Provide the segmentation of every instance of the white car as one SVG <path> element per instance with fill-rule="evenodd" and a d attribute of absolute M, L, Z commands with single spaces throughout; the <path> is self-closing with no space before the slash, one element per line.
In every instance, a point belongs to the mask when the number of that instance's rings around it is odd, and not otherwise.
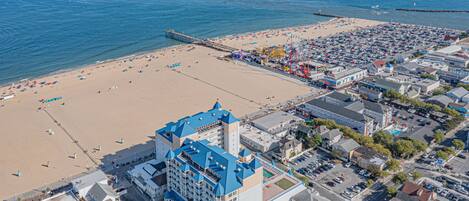
<path fill-rule="evenodd" d="M 344 166 L 347 168 L 349 168 L 351 165 L 350 161 L 348 164 L 347 162 Z"/>

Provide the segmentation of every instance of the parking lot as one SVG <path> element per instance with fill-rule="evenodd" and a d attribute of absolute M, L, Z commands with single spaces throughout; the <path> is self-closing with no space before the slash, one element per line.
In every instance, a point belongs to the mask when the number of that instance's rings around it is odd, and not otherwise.
<path fill-rule="evenodd" d="M 329 191 L 331 191 L 340 196 L 346 199 L 351 199 L 366 188 L 366 177 L 358 174 L 361 170 L 362 175 L 371 176 L 367 172 L 349 164 L 344 164 L 340 161 L 332 160 L 329 154 L 320 150 L 306 152 L 306 153 L 292 161 L 292 166 L 297 172 L 310 178 L 315 183 L 320 185 Z"/>
<path fill-rule="evenodd" d="M 469 192 L 468 194 L 469 187 L 469 183 L 467 182 L 463 182 L 459 184 L 454 183 L 451 179 L 445 179 L 445 177 L 440 176 L 436 176 L 432 178 L 425 178 L 422 184 L 425 188 L 434 192 L 439 195 L 438 196 L 438 200 L 445 201 L 469 201 Z"/>
<path fill-rule="evenodd" d="M 466 175 L 468 179 L 469 177 L 469 153 L 465 152 L 462 152 L 457 156 L 450 160 L 447 164 L 452 170 L 450 171 L 453 173 L 459 174 L 462 175 Z"/>
<path fill-rule="evenodd" d="M 393 120 L 400 125 L 404 125 L 408 127 L 407 131 L 399 134 L 398 137 L 406 137 L 423 141 L 429 143 L 433 138 L 434 134 L 433 130 L 441 125 L 433 119 L 420 116 L 417 114 L 412 114 L 405 110 L 393 107 Z"/>

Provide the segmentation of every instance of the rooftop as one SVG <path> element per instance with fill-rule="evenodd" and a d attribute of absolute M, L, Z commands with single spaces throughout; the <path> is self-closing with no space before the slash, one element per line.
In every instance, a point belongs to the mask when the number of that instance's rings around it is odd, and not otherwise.
<path fill-rule="evenodd" d="M 217 101 L 211 109 L 206 112 L 201 112 L 194 115 L 182 118 L 175 122 L 170 122 L 166 124 L 166 126 L 156 131 L 156 133 L 164 137 L 170 141 L 172 141 L 171 135 L 173 134 L 180 138 L 182 137 L 191 135 L 199 132 L 199 131 L 211 126 L 222 122 L 229 123 L 237 122 L 240 120 L 233 116 L 231 112 L 221 109 L 221 104 Z"/>
<path fill-rule="evenodd" d="M 455 96 L 459 98 L 461 98 L 466 95 L 468 94 L 468 92 L 465 88 L 461 87 L 456 87 L 458 88 L 454 88 L 447 92 L 447 95 L 450 95 Z"/>
<path fill-rule="evenodd" d="M 301 118 L 297 117 L 292 114 L 282 111 L 278 111 L 268 115 L 252 121 L 255 126 L 261 128 L 269 129 L 277 127 L 281 125 L 304 121 Z"/>
<path fill-rule="evenodd" d="M 342 139 L 333 146 L 338 147 L 339 147 L 345 151 L 345 152 L 349 152 L 356 149 L 360 147 L 360 145 L 354 140 L 349 138 L 347 139 Z"/>
<path fill-rule="evenodd" d="M 180 167 L 186 166 L 183 171 L 189 171 L 194 172 L 195 175 L 202 175 L 204 180 L 214 188 L 216 194 L 220 196 L 228 194 L 238 189 L 242 186 L 242 180 L 252 175 L 257 168 L 261 167 L 256 158 L 253 159 L 249 164 L 238 162 L 237 158 L 219 147 L 210 145 L 207 140 L 198 141 L 194 141 L 187 139 L 182 146 L 174 151 L 177 160 L 184 164 Z M 192 161 L 189 163 L 186 161 Z"/>
<path fill-rule="evenodd" d="M 103 171 L 99 170 L 98 170 L 91 173 L 85 175 L 81 177 L 75 179 L 71 181 L 72 185 L 77 189 L 80 189 L 88 187 L 93 185 L 97 182 L 107 181 L 107 177 Z"/>
<path fill-rule="evenodd" d="M 314 99 L 306 103 L 323 109 L 337 114 L 347 118 L 355 120 L 355 121 L 364 122 L 366 121 L 365 116 L 361 114 L 346 108 L 337 107 L 337 105 L 332 104 L 320 99 Z"/>

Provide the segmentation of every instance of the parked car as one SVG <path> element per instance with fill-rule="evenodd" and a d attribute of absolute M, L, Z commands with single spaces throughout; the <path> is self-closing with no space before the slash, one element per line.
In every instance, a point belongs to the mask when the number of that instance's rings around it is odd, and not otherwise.
<path fill-rule="evenodd" d="M 456 156 L 462 159 L 466 159 L 466 156 L 463 154 L 459 154 Z"/>

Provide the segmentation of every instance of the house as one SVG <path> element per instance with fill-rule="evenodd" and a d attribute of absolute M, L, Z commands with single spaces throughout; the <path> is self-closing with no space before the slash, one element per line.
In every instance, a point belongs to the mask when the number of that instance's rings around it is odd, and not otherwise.
<path fill-rule="evenodd" d="M 426 189 L 422 186 L 409 181 L 408 181 L 403 184 L 403 185 L 401 189 L 397 194 L 398 195 L 394 198 L 390 200 L 393 201 L 433 201 L 437 200 L 437 195 L 436 193 Z"/>
<path fill-rule="evenodd" d="M 438 96 L 434 96 L 427 99 L 426 102 L 429 103 L 437 105 L 443 108 L 447 107 L 449 103 L 453 102 L 453 100 L 447 96 L 443 95 L 436 95 Z"/>
<path fill-rule="evenodd" d="M 388 160 L 388 158 L 367 147 L 361 146 L 360 147 L 352 151 L 351 160 L 352 162 L 356 164 L 360 167 L 366 169 L 368 169 L 372 166 L 378 167 L 381 171 L 382 170 L 384 169 Z"/>
<path fill-rule="evenodd" d="M 346 139 L 342 139 L 338 142 L 333 145 L 332 146 L 333 153 L 337 153 L 340 158 L 347 161 L 351 158 L 353 151 L 360 147 L 360 146 L 355 140 L 348 138 Z"/>
<path fill-rule="evenodd" d="M 72 180 L 71 183 L 73 188 L 73 192 L 77 194 L 78 196 L 79 197 L 86 198 L 86 196 L 93 186 L 97 183 L 103 184 L 107 185 L 108 181 L 108 179 L 104 172 L 100 170 L 95 171 L 77 178 Z"/>
<path fill-rule="evenodd" d="M 405 95 L 408 90 L 410 87 L 409 85 L 401 83 L 399 83 L 389 80 L 381 78 L 368 78 L 370 79 L 365 79 L 360 82 L 359 86 L 361 87 L 365 87 L 371 89 L 372 89 L 385 93 L 390 90 L 393 90 L 403 95 Z"/>
<path fill-rule="evenodd" d="M 445 94 L 452 99 L 456 102 L 457 102 L 461 101 L 463 97 L 467 95 L 469 93 L 465 88 L 461 87 L 457 87 L 457 88 L 452 89 Z"/>
<path fill-rule="evenodd" d="M 291 158 L 298 154 L 302 152 L 303 149 L 302 144 L 301 142 L 293 137 L 287 137 L 287 138 L 280 140 L 279 145 L 278 154 L 282 162 L 288 162 L 290 159 Z"/>
<path fill-rule="evenodd" d="M 137 165 L 132 169 L 127 172 L 130 178 L 130 181 L 134 184 L 144 193 L 153 200 L 162 200 L 163 196 L 166 189 L 166 185 L 167 181 L 166 166 L 165 162 L 158 162 L 154 159 Z"/>
<path fill-rule="evenodd" d="M 113 189 L 108 185 L 107 184 L 95 183 L 89 191 L 86 196 L 86 200 L 89 201 L 114 201 L 118 200 L 118 196 L 119 197 L 117 193 L 113 191 Z"/>
<path fill-rule="evenodd" d="M 327 148 L 331 147 L 334 144 L 338 142 L 342 138 L 343 134 L 339 129 L 334 129 L 327 132 L 321 134 L 322 141 L 322 145 Z"/>
<path fill-rule="evenodd" d="M 382 60 L 377 60 L 368 66 L 368 73 L 371 75 L 377 75 L 383 73 L 385 71 L 385 67 L 386 61 Z"/>
<path fill-rule="evenodd" d="M 306 125 L 308 124 L 302 123 L 304 124 L 299 124 L 297 128 L 297 134 L 300 136 L 310 136 L 308 137 L 312 136 L 314 128 L 313 130 L 312 126 Z"/>

